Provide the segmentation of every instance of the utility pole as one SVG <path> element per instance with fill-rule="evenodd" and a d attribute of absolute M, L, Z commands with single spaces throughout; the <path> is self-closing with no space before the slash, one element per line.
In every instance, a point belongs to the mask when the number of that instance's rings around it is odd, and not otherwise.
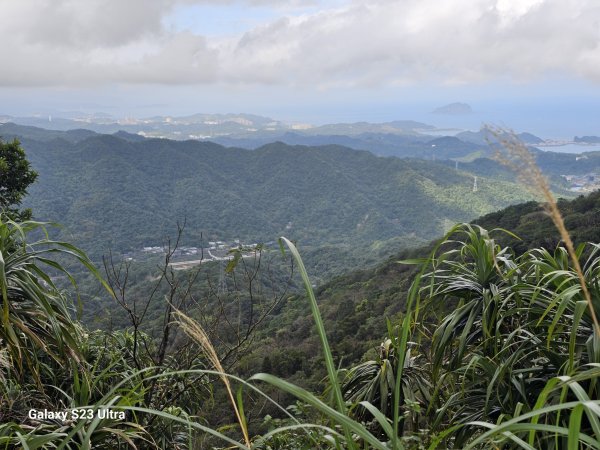
<path fill-rule="evenodd" d="M 224 262 L 222 258 L 219 262 L 219 278 L 217 292 L 220 296 L 221 295 L 225 294 L 226 290 L 227 290 L 225 278 L 224 267 Z"/>

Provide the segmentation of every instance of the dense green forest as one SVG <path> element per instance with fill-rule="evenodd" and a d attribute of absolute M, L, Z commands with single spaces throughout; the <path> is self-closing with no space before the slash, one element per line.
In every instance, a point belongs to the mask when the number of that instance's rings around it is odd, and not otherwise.
<path fill-rule="evenodd" d="M 183 243 L 199 246 L 202 241 L 240 239 L 244 242 L 268 242 L 281 235 L 286 235 L 308 248 L 319 248 L 324 245 L 335 246 L 341 258 L 352 249 L 352 258 L 345 258 L 344 263 L 359 266 L 363 261 L 361 254 L 370 252 L 375 241 L 383 248 L 387 240 L 395 249 L 399 240 L 422 243 L 444 232 L 453 222 L 469 220 L 508 205 L 531 198 L 531 194 L 508 178 L 478 176 L 478 192 L 473 192 L 473 174 L 438 162 L 415 159 L 381 158 L 370 153 L 337 146 L 311 147 L 270 144 L 253 151 L 226 147 L 207 142 L 131 138 L 127 135 L 100 135 L 84 130 L 57 132 L 5 124 L 0 132 L 5 138 L 20 137 L 33 167 L 41 174 L 25 202 L 38 219 L 58 222 L 64 227 L 58 236 L 82 247 L 96 260 L 110 250 L 120 253 L 161 244 L 164 236 L 176 234 L 177 222 L 187 224 Z"/>

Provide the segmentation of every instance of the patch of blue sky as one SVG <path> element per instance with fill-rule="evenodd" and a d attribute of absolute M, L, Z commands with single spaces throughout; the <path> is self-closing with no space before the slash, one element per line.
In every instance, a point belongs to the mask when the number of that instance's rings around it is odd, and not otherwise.
<path fill-rule="evenodd" d="M 251 8 L 227 5 L 181 5 L 175 8 L 172 13 L 162 20 L 167 29 L 174 32 L 189 31 L 195 34 L 210 36 L 223 36 L 240 34 L 263 22 L 276 18 L 276 11 L 271 8 L 257 6 Z"/>
<path fill-rule="evenodd" d="M 274 21 L 284 16 L 295 16 L 318 13 L 324 9 L 341 7 L 349 2 L 345 0 L 314 0 L 312 1 L 278 1 L 250 4 L 240 1 L 234 1 L 222 4 L 181 4 L 175 7 L 171 13 L 163 19 L 163 23 L 166 28 L 175 32 L 186 31 L 201 35 L 219 37 L 225 36 L 240 35 L 260 25 Z"/>

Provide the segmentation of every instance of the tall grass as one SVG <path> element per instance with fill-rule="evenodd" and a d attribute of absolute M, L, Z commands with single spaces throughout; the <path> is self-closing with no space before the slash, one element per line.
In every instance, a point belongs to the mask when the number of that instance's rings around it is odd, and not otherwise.
<path fill-rule="evenodd" d="M 221 374 L 220 377 L 225 387 L 234 412 L 240 426 L 246 446 L 250 447 L 250 440 L 246 421 L 244 417 L 240 412 L 241 408 L 235 400 L 228 377 L 224 375 L 225 373 L 215 349 L 206 333 L 198 323 L 179 311 L 175 311 L 176 319 L 185 333 L 198 343 L 208 359 L 214 366 L 217 372 Z"/>

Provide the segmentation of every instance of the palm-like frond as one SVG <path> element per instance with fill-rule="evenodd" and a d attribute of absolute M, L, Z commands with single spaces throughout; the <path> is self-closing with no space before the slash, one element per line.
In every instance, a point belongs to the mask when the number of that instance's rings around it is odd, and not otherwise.
<path fill-rule="evenodd" d="M 452 248 L 433 260 L 429 286 L 423 289 L 430 310 L 448 311 L 435 330 L 431 343 L 431 378 L 436 387 L 430 411 L 433 415 L 433 428 L 440 430 L 454 425 L 452 446 L 466 446 L 473 438 L 473 428 L 482 423 L 501 423 L 522 414 L 535 410 L 540 395 L 551 380 L 558 376 L 575 376 L 600 357 L 597 347 L 591 318 L 578 276 L 565 249 L 559 246 L 553 254 L 543 249 L 536 249 L 519 256 L 499 247 L 485 230 L 468 225 L 459 232 L 465 239 L 451 242 Z M 600 259 L 598 245 L 577 248 L 578 255 L 588 255 L 584 268 L 586 283 L 596 302 L 599 298 Z M 569 427 L 569 413 L 546 414 L 539 419 L 549 426 Z M 588 380 L 585 385 L 589 399 L 600 398 L 598 383 Z M 561 396 L 546 398 L 550 405 L 575 399 L 573 390 Z M 596 429 L 586 429 L 582 421 L 582 435 L 594 436 Z"/>
<path fill-rule="evenodd" d="M 0 338 L 9 351 L 16 372 L 21 373 L 25 367 L 29 368 L 35 377 L 37 361 L 40 357 L 47 356 L 59 362 L 71 361 L 78 362 L 81 327 L 73 319 L 74 309 L 55 284 L 49 272 L 53 271 L 58 276 L 66 276 L 74 285 L 74 280 L 67 270 L 53 258 L 57 256 L 67 256 L 73 258 L 98 275 L 92 264 L 82 251 L 69 244 L 49 239 L 44 223 L 30 221 L 21 223 L 0 220 L 0 288 L 2 299 Z M 27 239 L 31 233 L 41 234 L 42 238 L 32 243 L 27 243 Z"/>

